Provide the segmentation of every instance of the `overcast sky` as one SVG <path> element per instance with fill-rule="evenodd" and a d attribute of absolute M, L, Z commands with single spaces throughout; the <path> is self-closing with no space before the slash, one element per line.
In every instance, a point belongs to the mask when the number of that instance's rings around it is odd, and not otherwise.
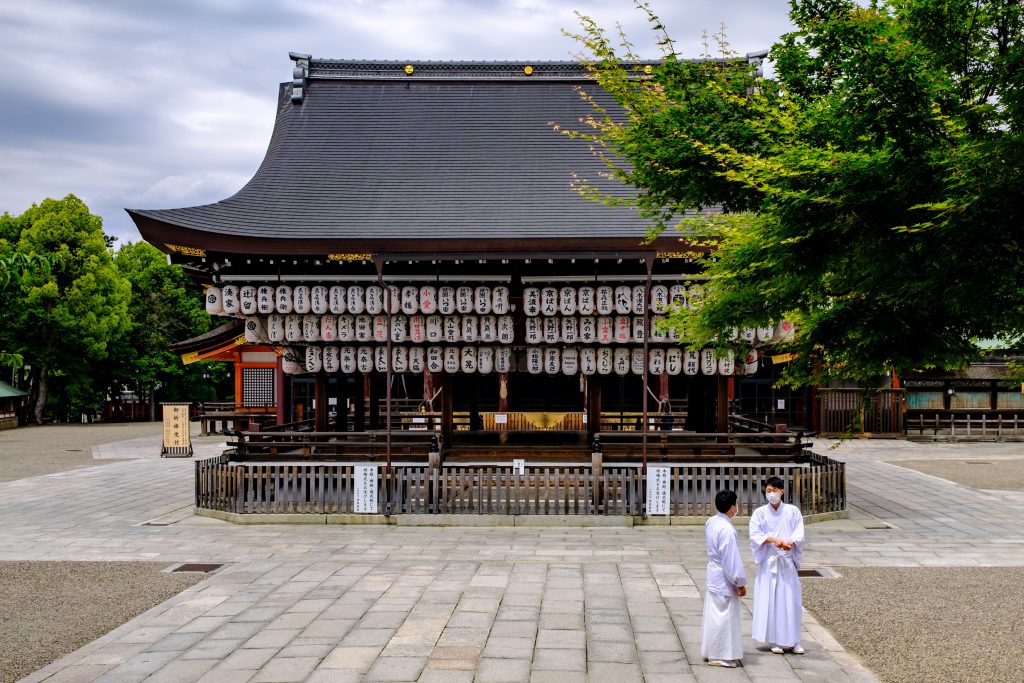
<path fill-rule="evenodd" d="M 0 212 L 18 214 L 44 198 L 78 194 L 103 219 L 105 232 L 119 237 L 119 244 L 140 239 L 124 208 L 172 208 L 210 203 L 232 195 L 255 173 L 269 141 L 274 119 L 278 83 L 291 78 L 290 50 L 324 58 L 402 60 L 569 60 L 578 47 L 561 32 L 578 28 L 574 9 L 594 17 L 608 29 L 621 22 L 645 58 L 659 55 L 643 16 L 629 0 L 78 0 L 0 0 L 0 72 L 8 86 L 0 117 Z M 741 54 L 767 48 L 790 27 L 785 0 L 651 0 L 684 56 L 700 56 L 702 31 L 715 32 L 724 21 L 732 48 Z"/>

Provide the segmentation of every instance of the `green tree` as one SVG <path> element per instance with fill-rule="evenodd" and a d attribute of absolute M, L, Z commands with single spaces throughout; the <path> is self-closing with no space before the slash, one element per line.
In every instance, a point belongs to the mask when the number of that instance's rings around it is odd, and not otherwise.
<path fill-rule="evenodd" d="M 73 194 L 59 200 L 47 199 L 16 217 L 5 214 L 0 218 L 0 239 L 5 239 L 14 253 L 28 259 L 52 255 L 60 261 L 61 268 L 23 273 L 19 283 L 3 293 L 4 305 L 0 315 L 0 345 L 22 355 L 30 368 L 31 390 L 30 403 L 33 420 L 40 424 L 52 387 L 59 390 L 80 409 L 96 409 L 102 400 L 102 388 L 94 380 L 96 368 L 108 361 L 109 344 L 127 330 L 130 286 L 114 267 L 110 250 L 105 246 L 101 218 L 90 213 L 87 206 Z"/>
<path fill-rule="evenodd" d="M 0 237 L 0 295 L 9 288 L 19 284 L 26 273 L 39 272 L 48 272 L 58 262 L 54 255 L 26 255 L 9 251 L 6 240 Z M 24 360 L 20 354 L 0 350 L 0 366 L 19 367 L 23 364 Z M 4 301 L 1 296 L 0 301 Z"/>
<path fill-rule="evenodd" d="M 798 322 L 798 334 L 788 345 L 798 358 L 788 366 L 787 381 L 798 384 L 842 377 L 873 384 L 888 371 L 962 366 L 977 355 L 976 338 L 1012 337 L 1024 330 L 1024 289 L 1020 207 L 1024 205 L 1024 48 L 1022 42 L 1023 3 L 1002 0 L 900 0 L 873 2 L 866 7 L 850 0 L 792 0 L 790 16 L 797 29 L 771 48 L 775 78 L 760 78 L 719 39 L 716 60 L 684 61 L 645 3 L 639 2 L 661 34 L 665 58 L 649 78 L 639 75 L 629 41 L 612 38 L 586 16 L 578 37 L 597 82 L 626 109 L 625 123 L 597 108 L 586 137 L 606 158 L 612 175 L 637 188 L 636 207 L 651 220 L 652 235 L 672 226 L 713 242 L 717 248 L 705 263 L 710 282 L 702 308 L 677 314 L 691 344 L 722 343 L 731 328 L 758 326 L 785 318 Z M 724 212 L 700 220 L 680 218 L 685 212 L 720 207 Z"/>
<path fill-rule="evenodd" d="M 111 396 L 119 397 L 123 386 L 132 388 L 137 396 L 148 400 L 151 419 L 158 389 L 162 400 L 175 401 L 194 399 L 204 385 L 203 374 L 207 364 L 183 365 L 179 356 L 168 349 L 171 344 L 209 331 L 211 319 L 203 307 L 201 293 L 188 278 L 180 266 L 168 264 L 166 256 L 154 247 L 144 242 L 124 244 L 114 255 L 114 263 L 120 273 L 132 284 L 132 298 L 129 308 L 130 323 L 128 331 L 113 345 L 112 354 L 119 362 L 110 366 L 105 381 Z"/>

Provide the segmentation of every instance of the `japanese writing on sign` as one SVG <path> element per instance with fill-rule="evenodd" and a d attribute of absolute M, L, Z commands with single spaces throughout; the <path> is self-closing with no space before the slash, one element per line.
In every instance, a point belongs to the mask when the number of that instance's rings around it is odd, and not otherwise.
<path fill-rule="evenodd" d="M 354 512 L 358 514 L 378 514 L 378 465 L 355 465 L 354 470 Z"/>
<path fill-rule="evenodd" d="M 647 486 L 646 505 L 647 515 L 670 515 L 670 491 L 669 476 L 670 468 L 664 467 L 648 467 L 646 480 Z"/>

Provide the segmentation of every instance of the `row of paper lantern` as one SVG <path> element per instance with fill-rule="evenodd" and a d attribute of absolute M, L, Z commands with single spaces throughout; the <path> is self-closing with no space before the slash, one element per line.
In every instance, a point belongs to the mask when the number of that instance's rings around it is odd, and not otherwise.
<path fill-rule="evenodd" d="M 226 285 L 209 287 L 205 293 L 206 309 L 211 315 L 300 314 L 377 314 L 389 311 L 406 315 L 439 313 L 443 315 L 477 313 L 503 315 L 511 310 L 509 287 L 469 286 L 370 286 L 280 285 Z M 523 291 L 523 306 L 526 316 L 619 315 L 644 315 L 647 309 L 656 314 L 665 313 L 672 304 L 695 307 L 699 305 L 705 294 L 702 286 L 658 285 L 652 286 L 649 305 L 645 286 L 602 285 L 594 287 L 526 287 Z"/>
<path fill-rule="evenodd" d="M 392 372 L 401 373 L 506 373 L 516 370 L 532 374 L 641 375 L 646 371 L 654 375 L 715 375 L 734 375 L 737 369 L 733 351 L 720 354 L 709 348 L 698 351 L 677 349 L 649 349 L 645 360 L 643 348 L 623 348 L 529 347 L 517 358 L 509 347 L 414 347 L 392 347 L 390 368 Z M 320 371 L 352 373 L 388 372 L 388 350 L 384 347 L 322 346 L 307 346 L 304 352 L 293 348 L 283 357 L 283 370 L 289 374 Z M 757 352 L 751 349 L 743 360 L 741 372 L 754 375 L 758 368 Z"/>

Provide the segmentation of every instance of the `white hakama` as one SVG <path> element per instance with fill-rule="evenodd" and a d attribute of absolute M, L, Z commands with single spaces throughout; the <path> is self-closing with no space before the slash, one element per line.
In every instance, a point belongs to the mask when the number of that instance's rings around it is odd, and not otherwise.
<path fill-rule="evenodd" d="M 706 549 L 708 558 L 707 573 L 707 589 L 705 594 L 702 627 L 701 653 L 704 658 L 710 660 L 741 660 L 743 655 L 738 587 L 745 585 L 745 573 L 740 555 L 736 530 L 727 514 L 719 513 L 705 522 Z"/>
<path fill-rule="evenodd" d="M 753 640 L 786 648 L 799 645 L 802 616 L 802 595 L 798 574 L 804 541 L 803 519 L 799 509 L 793 505 L 781 504 L 777 510 L 766 504 L 754 511 L 749 524 L 750 540 L 758 570 L 755 580 L 752 631 Z M 794 549 L 786 551 L 763 541 L 768 537 L 794 541 Z"/>

